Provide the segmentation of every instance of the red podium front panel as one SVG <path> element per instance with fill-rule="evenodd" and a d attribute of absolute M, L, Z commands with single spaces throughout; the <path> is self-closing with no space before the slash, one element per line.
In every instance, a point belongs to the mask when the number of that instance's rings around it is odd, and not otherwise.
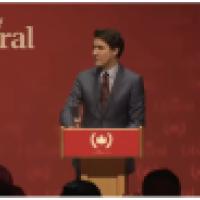
<path fill-rule="evenodd" d="M 128 128 L 124 129 L 106 128 L 107 129 L 93 128 L 88 129 L 82 128 L 77 128 L 71 129 L 67 128 L 63 130 L 63 142 L 62 140 L 63 146 L 63 153 L 65 157 L 94 158 L 103 157 L 101 158 L 110 157 L 140 157 L 142 148 L 141 146 L 142 142 L 142 128 Z"/>

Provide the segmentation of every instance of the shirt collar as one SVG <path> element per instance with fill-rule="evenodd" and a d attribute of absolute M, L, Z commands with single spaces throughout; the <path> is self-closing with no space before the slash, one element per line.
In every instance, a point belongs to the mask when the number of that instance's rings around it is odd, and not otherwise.
<path fill-rule="evenodd" d="M 116 75 L 119 68 L 119 64 L 117 64 L 115 65 L 109 69 L 105 70 L 102 71 L 101 75 L 105 72 L 107 72 L 108 73 L 110 78 L 114 78 Z"/>

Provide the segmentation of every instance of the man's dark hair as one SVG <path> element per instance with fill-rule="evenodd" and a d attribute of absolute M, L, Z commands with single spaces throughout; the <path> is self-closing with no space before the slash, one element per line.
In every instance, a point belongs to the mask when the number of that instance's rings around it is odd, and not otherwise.
<path fill-rule="evenodd" d="M 66 184 L 63 188 L 62 192 L 61 193 L 62 196 L 100 196 L 101 194 L 101 193 L 98 187 L 93 183 L 89 181 L 81 180 L 77 180 L 70 182 Z"/>
<path fill-rule="evenodd" d="M 146 175 L 143 181 L 142 188 L 142 194 L 144 195 L 153 196 L 157 195 L 161 196 L 165 195 L 164 196 L 174 195 L 173 196 L 177 195 L 181 195 L 181 184 L 177 176 L 171 171 L 167 169 L 159 169 L 150 172 Z"/>
<path fill-rule="evenodd" d="M 118 53 L 117 57 L 119 58 L 122 54 L 123 53 L 125 44 L 124 43 L 124 39 L 123 39 L 118 31 L 111 29 L 99 29 L 94 31 L 94 38 L 99 38 L 103 40 L 108 44 L 111 49 L 119 48 L 118 49 Z"/>

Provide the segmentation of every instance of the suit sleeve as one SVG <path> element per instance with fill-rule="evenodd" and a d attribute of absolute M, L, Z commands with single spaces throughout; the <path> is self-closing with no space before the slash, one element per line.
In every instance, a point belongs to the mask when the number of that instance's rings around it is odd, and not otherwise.
<path fill-rule="evenodd" d="M 145 103 L 144 86 L 143 79 L 144 78 L 140 77 L 134 81 L 133 86 L 130 93 L 129 110 L 129 119 L 128 128 L 134 128 L 142 126 L 146 125 L 145 124 Z"/>
<path fill-rule="evenodd" d="M 61 111 L 59 121 L 61 126 L 66 126 L 64 127 L 73 126 L 73 109 L 78 107 L 80 104 L 82 100 L 82 96 L 81 85 L 79 79 L 77 78 L 74 83 L 73 87 L 67 100 L 64 106 L 64 109 Z"/>

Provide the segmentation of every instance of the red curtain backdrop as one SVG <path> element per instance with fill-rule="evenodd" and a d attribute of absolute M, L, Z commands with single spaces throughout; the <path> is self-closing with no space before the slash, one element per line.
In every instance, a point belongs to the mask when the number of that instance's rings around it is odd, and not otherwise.
<path fill-rule="evenodd" d="M 131 194 L 136 194 L 140 193 L 143 177 L 150 170 L 163 167 L 173 170 L 181 179 L 183 194 L 200 195 L 200 149 L 199 145 L 200 79 L 200 4 L 194 4 L 105 4 L 62 4 L 51 3 L 47 4 L 0 4 L 0 17 L 3 17 L 3 24 L 0 28 L 0 32 L 24 32 L 26 24 L 34 27 L 34 41 L 35 49 L 0 49 L 0 89 L 1 93 L 0 104 L 0 163 L 8 167 L 14 177 L 15 183 L 23 187 L 26 193 L 30 195 L 54 195 L 59 194 L 64 183 L 74 178 L 74 172 L 69 159 L 62 160 L 60 155 L 59 114 L 69 93 L 76 75 L 81 71 L 93 66 L 93 61 L 91 53 L 92 49 L 93 31 L 97 28 L 114 28 L 120 31 L 125 39 L 126 49 L 121 61 L 127 67 L 143 75 L 145 83 L 146 99 L 146 124 L 144 136 L 144 154 L 142 159 L 136 161 L 136 172 L 129 178 Z"/>

